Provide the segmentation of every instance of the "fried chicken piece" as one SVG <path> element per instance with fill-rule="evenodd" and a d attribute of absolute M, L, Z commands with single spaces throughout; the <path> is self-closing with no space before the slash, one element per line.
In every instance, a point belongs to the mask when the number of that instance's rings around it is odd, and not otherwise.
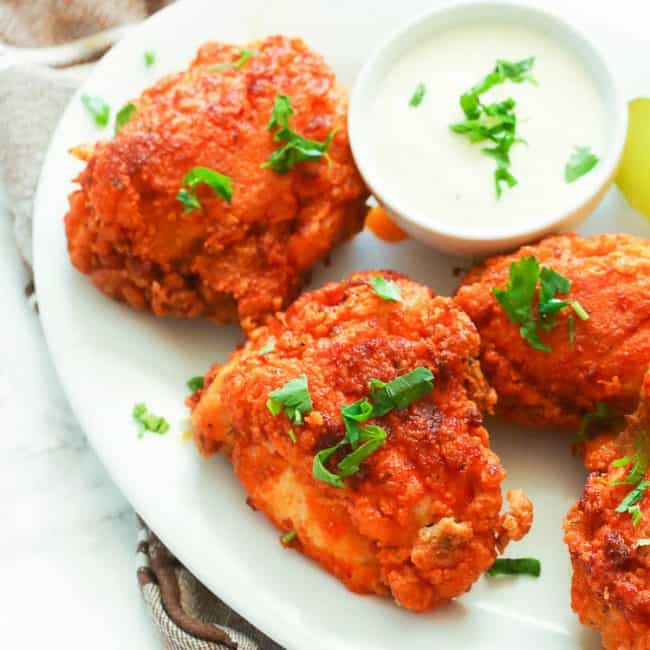
<path fill-rule="evenodd" d="M 293 545 L 342 580 L 350 590 L 361 593 L 391 594 L 401 606 L 418 611 L 432 609 L 467 591 L 510 540 L 521 539 L 532 523 L 532 503 L 518 490 L 508 494 L 512 509 L 502 515 L 501 483 L 506 475 L 497 456 L 489 449 L 489 436 L 482 424 L 481 410 L 491 411 L 496 397 L 482 375 L 478 362 L 479 336 L 468 318 L 447 298 L 437 297 L 427 288 L 391 271 L 380 274 L 400 287 L 402 301 L 384 301 L 367 282 L 379 274 L 367 272 L 301 296 L 284 314 L 278 314 L 268 325 L 252 332 L 248 342 L 223 365 L 211 368 L 203 389 L 189 398 L 197 444 L 205 455 L 220 449 L 229 456 L 253 506 L 263 512 L 280 530 L 297 532 Z M 368 421 L 386 430 L 386 443 L 369 456 L 340 488 L 313 477 L 314 455 L 344 439 L 345 431 L 340 408 L 368 396 L 370 379 L 388 382 L 419 367 L 429 369 L 434 375 L 434 389 L 409 405 Z M 266 405 L 270 392 L 305 374 L 314 408 L 297 427 L 283 412 L 274 417 Z M 333 456 L 325 465 L 334 472 L 341 456 Z"/>
<path fill-rule="evenodd" d="M 77 179 L 82 188 L 70 195 L 70 209 L 65 220 L 70 257 L 77 270 L 89 275 L 98 289 L 138 309 L 149 309 L 159 316 L 204 317 L 221 323 L 238 319 L 247 330 L 292 301 L 310 267 L 362 227 L 367 191 L 355 167 L 349 147 L 346 120 L 347 101 L 328 66 L 300 40 L 277 36 L 246 46 L 257 53 L 240 67 L 216 65 L 239 61 L 242 47 L 212 43 L 202 46 L 189 70 L 165 77 L 135 100 L 136 113 L 112 140 L 99 142 L 90 151 L 76 150 L 88 163 Z M 327 157 L 315 162 L 297 163 L 286 175 L 260 166 L 285 142 L 277 142 L 267 127 L 277 94 L 289 95 L 294 110 L 289 125 L 298 134 L 320 142 L 336 129 Z M 233 179 L 233 196 L 230 204 L 202 184 L 196 190 L 202 208 L 187 212 L 177 197 L 187 173 L 196 166 L 207 167 Z"/>
<path fill-rule="evenodd" d="M 644 377 L 640 403 L 635 414 L 629 417 L 627 429 L 614 439 L 607 435 L 603 440 L 603 450 L 600 455 L 591 457 L 591 463 L 598 468 L 590 473 L 582 496 L 568 514 L 564 522 L 565 540 L 569 548 L 573 568 L 572 589 L 572 606 L 583 624 L 600 633 L 605 650 L 648 650 L 650 646 L 650 546 L 638 546 L 639 540 L 650 538 L 650 502 L 644 489 L 636 505 L 640 510 L 636 514 L 634 502 L 631 510 L 616 512 L 617 506 L 644 480 L 650 480 L 650 473 L 647 468 L 648 448 L 647 432 L 650 428 L 650 371 Z M 633 473 L 638 458 L 641 464 Z"/>
<path fill-rule="evenodd" d="M 514 254 L 492 258 L 471 270 L 464 279 L 455 297 L 456 302 L 473 320 L 481 335 L 481 363 L 483 371 L 499 396 L 497 412 L 514 421 L 533 426 L 556 426 L 576 430 L 584 413 L 596 411 L 598 403 L 606 404 L 612 414 L 624 415 L 633 411 L 637 403 L 643 374 L 650 361 L 650 244 L 645 240 L 627 235 L 602 235 L 586 238 L 573 234 L 549 237 L 534 245 L 522 247 Z M 578 300 L 588 313 L 589 319 L 583 322 L 574 315 L 575 341 L 572 346 L 569 335 L 568 319 L 572 312 L 567 308 L 558 315 L 556 328 L 547 333 L 541 330 L 541 340 L 552 348 L 552 353 L 534 350 L 521 336 L 518 325 L 512 323 L 492 293 L 493 289 L 506 287 L 510 265 L 532 254 L 542 266 L 550 267 L 572 281 L 568 299 Z"/>

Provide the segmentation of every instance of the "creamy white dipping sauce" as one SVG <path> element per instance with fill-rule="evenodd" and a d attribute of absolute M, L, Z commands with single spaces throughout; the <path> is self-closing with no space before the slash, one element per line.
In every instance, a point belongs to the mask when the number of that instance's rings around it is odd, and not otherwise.
<path fill-rule="evenodd" d="M 596 84 L 581 61 L 554 39 L 524 27 L 488 23 L 453 27 L 434 35 L 427 41 L 416 45 L 394 64 L 379 86 L 366 123 L 376 176 L 387 198 L 394 197 L 403 212 L 471 233 L 502 232 L 561 214 L 570 206 L 589 174 L 570 184 L 564 180 L 565 167 L 576 146 L 589 146 L 596 155 L 602 158 L 606 141 L 606 111 Z M 494 184 L 495 160 L 481 152 L 481 147 L 494 146 L 488 140 L 474 145 L 464 136 L 450 132 L 449 125 L 466 119 L 459 103 L 460 97 L 492 71 L 497 60 L 519 61 L 530 57 L 536 58 L 531 73 L 538 84 L 505 82 L 481 95 L 481 102 L 486 104 L 512 98 L 516 101 L 517 135 L 528 143 L 515 143 L 510 150 L 510 171 L 519 183 L 513 188 L 503 187 L 501 198 L 497 199 Z M 409 106 L 409 101 L 420 82 L 426 85 L 426 94 L 418 107 Z"/>

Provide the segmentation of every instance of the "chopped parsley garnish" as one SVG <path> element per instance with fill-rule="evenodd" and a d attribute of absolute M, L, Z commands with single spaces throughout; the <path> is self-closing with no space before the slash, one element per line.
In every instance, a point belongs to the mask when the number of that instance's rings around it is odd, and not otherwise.
<path fill-rule="evenodd" d="M 352 447 L 356 447 L 360 438 L 360 428 L 359 424 L 368 421 L 373 415 L 373 406 L 366 397 L 349 405 L 340 407 L 340 409 L 346 432 L 346 439 Z"/>
<path fill-rule="evenodd" d="M 345 429 L 345 437 L 334 446 L 321 450 L 315 455 L 313 463 L 313 477 L 338 488 L 346 488 L 342 479 L 359 471 L 360 464 L 386 443 L 387 433 L 382 427 L 369 424 L 361 425 L 371 418 L 383 416 L 394 408 L 403 409 L 432 390 L 433 386 L 433 375 L 427 368 L 419 367 L 387 383 L 374 379 L 370 379 L 370 398 L 365 397 L 351 404 L 340 407 Z M 330 471 L 325 465 L 333 454 L 347 445 L 352 450 L 337 463 L 338 472 Z"/>
<path fill-rule="evenodd" d="M 107 126 L 110 118 L 110 108 L 109 104 L 99 97 L 83 94 L 81 97 L 81 101 L 97 125 L 103 127 Z"/>
<path fill-rule="evenodd" d="M 136 422 L 140 425 L 140 430 L 138 436 L 140 439 L 146 431 L 159 434 L 164 434 L 169 430 L 170 426 L 165 418 L 154 414 L 149 411 L 144 403 L 139 403 L 134 405 L 132 413 L 132 416 Z"/>
<path fill-rule="evenodd" d="M 420 82 L 417 86 L 411 97 L 408 104 L 412 107 L 416 107 L 420 105 L 425 95 L 426 91 L 426 87 L 424 83 Z"/>
<path fill-rule="evenodd" d="M 292 530 L 281 537 L 281 542 L 283 545 L 287 545 L 291 543 L 297 536 L 297 532 L 294 530 Z"/>
<path fill-rule="evenodd" d="M 321 450 L 314 456 L 312 472 L 314 478 L 337 488 L 345 488 L 345 484 L 340 476 L 328 470 L 325 465 L 326 461 L 342 446 L 343 440 L 342 442 L 332 447 Z"/>
<path fill-rule="evenodd" d="M 204 378 L 201 376 L 195 376 L 186 381 L 186 385 L 192 392 L 196 392 L 204 387 Z"/>
<path fill-rule="evenodd" d="M 493 70 L 481 81 L 461 96 L 460 104 L 466 119 L 449 127 L 452 132 L 465 135 L 471 143 L 489 141 L 493 143 L 494 147 L 483 147 L 481 151 L 495 160 L 497 166 L 494 172 L 495 191 L 497 198 L 501 197 L 504 183 L 511 189 L 517 184 L 517 180 L 509 170 L 511 164 L 510 157 L 510 150 L 513 145 L 524 141 L 517 136 L 517 120 L 514 111 L 516 105 L 513 99 L 509 98 L 504 101 L 485 105 L 481 101 L 480 96 L 495 86 L 503 83 L 508 80 L 518 84 L 527 81 L 536 83 L 530 72 L 534 64 L 535 59 L 531 57 L 517 62 L 498 60 Z"/>
<path fill-rule="evenodd" d="M 634 441 L 635 453 L 630 456 L 625 456 L 612 461 L 612 467 L 619 468 L 632 465 L 630 470 L 622 481 L 612 481 L 609 485 L 630 485 L 634 486 L 617 507 L 615 511 L 621 513 L 626 512 L 631 516 L 633 526 L 637 526 L 643 518 L 643 514 L 638 504 L 646 490 L 650 486 L 650 482 L 643 479 L 648 468 L 649 460 L 646 450 L 646 432 L 641 430 Z"/>
<path fill-rule="evenodd" d="M 623 481 L 610 482 L 611 485 L 637 485 L 643 478 L 648 468 L 649 460 L 646 450 L 646 435 L 645 431 L 641 431 L 635 439 L 635 453 L 630 456 L 625 456 L 612 461 L 612 467 L 617 468 L 625 467 L 631 464 L 632 466 L 629 472 Z"/>
<path fill-rule="evenodd" d="M 386 301 L 401 301 L 402 299 L 401 293 L 399 287 L 396 283 L 381 276 L 376 276 L 367 282 L 373 288 L 376 295 Z"/>
<path fill-rule="evenodd" d="M 486 92 L 495 86 L 503 83 L 507 80 L 517 83 L 521 83 L 527 81 L 533 83 L 537 83 L 530 73 L 534 65 L 535 59 L 532 57 L 516 62 L 511 62 L 504 60 L 498 60 L 493 70 L 482 80 L 468 91 L 462 95 L 460 101 L 461 107 L 468 118 L 480 116 L 481 109 L 480 95 Z"/>
<path fill-rule="evenodd" d="M 210 67 L 210 71 L 221 71 L 227 69 L 239 69 L 244 65 L 253 57 L 257 54 L 257 51 L 248 49 L 244 49 L 239 51 L 240 57 L 236 61 L 223 63 L 214 65 Z"/>
<path fill-rule="evenodd" d="M 279 93 L 276 97 L 271 117 L 267 126 L 268 131 L 273 131 L 277 128 L 289 128 L 289 120 L 294 111 L 291 105 L 291 99 L 287 96 Z"/>
<path fill-rule="evenodd" d="M 275 349 L 275 341 L 271 338 L 265 345 L 256 352 L 256 356 L 263 356 L 272 351 Z"/>
<path fill-rule="evenodd" d="M 383 415 L 394 408 L 403 409 L 428 393 L 433 389 L 433 375 L 430 370 L 424 367 L 419 367 L 387 383 L 371 378 L 370 387 L 370 396 L 374 403 L 372 412 L 376 416 Z"/>
<path fill-rule="evenodd" d="M 574 301 L 570 304 L 572 308 L 580 320 L 588 320 L 589 316 L 586 311 L 578 301 Z"/>
<path fill-rule="evenodd" d="M 127 103 L 120 109 L 116 115 L 115 122 L 115 133 L 122 129 L 131 119 L 136 112 L 136 106 L 132 103 Z"/>
<path fill-rule="evenodd" d="M 633 525 L 637 526 L 643 516 L 639 506 L 637 505 L 650 485 L 649 481 L 643 479 L 648 468 L 649 460 L 646 449 L 646 431 L 640 431 L 636 437 L 634 444 L 635 451 L 633 455 L 624 456 L 611 462 L 613 468 L 620 468 L 631 465 L 631 469 L 622 481 L 611 481 L 610 485 L 630 485 L 634 486 L 616 508 L 616 512 L 622 513 L 626 512 L 631 515 Z"/>
<path fill-rule="evenodd" d="M 232 183 L 232 179 L 209 168 L 199 166 L 192 169 L 188 172 L 183 181 L 184 185 L 189 186 L 181 188 L 178 193 L 176 198 L 183 204 L 186 212 L 190 212 L 195 209 L 202 210 L 202 207 L 196 195 L 196 189 L 198 185 L 202 183 L 208 185 L 212 190 L 215 195 L 230 203 L 233 194 Z"/>
<path fill-rule="evenodd" d="M 599 157 L 592 152 L 590 147 L 576 147 L 565 167 L 565 182 L 572 183 L 593 169 L 599 161 Z"/>
<path fill-rule="evenodd" d="M 576 442 L 579 443 L 583 442 L 586 438 L 589 428 L 594 421 L 604 420 L 612 417 L 608 407 L 605 403 L 599 402 L 596 406 L 596 410 L 592 412 L 588 412 L 583 415 L 579 429 L 576 436 Z"/>
<path fill-rule="evenodd" d="M 643 518 L 643 515 L 638 505 L 634 505 L 627 509 L 632 519 L 632 523 L 634 527 L 638 526 L 638 525 Z"/>
<path fill-rule="evenodd" d="M 281 388 L 269 393 L 268 399 L 266 404 L 268 409 L 274 417 L 283 412 L 286 414 L 290 422 L 295 425 L 301 425 L 303 422 L 303 415 L 312 411 L 313 405 L 309 391 L 307 378 L 304 374 L 299 377 L 292 379 L 285 383 Z"/>
<path fill-rule="evenodd" d="M 550 347 L 542 343 L 539 333 L 540 326 L 546 333 L 556 327 L 557 313 L 571 307 L 581 320 L 588 319 L 588 314 L 577 301 L 569 301 L 558 298 L 557 294 L 567 294 L 571 286 L 571 281 L 549 267 L 541 267 L 533 255 L 512 263 L 509 270 L 509 278 L 505 289 L 493 288 L 493 294 L 506 313 L 510 321 L 520 326 L 520 334 L 534 349 L 550 353 L 552 351 Z M 533 308 L 538 281 L 540 285 L 539 296 L 535 315 Z M 574 336 L 571 323 L 569 323 L 569 335 L 571 342 Z"/>
<path fill-rule="evenodd" d="M 189 190 L 183 187 L 178 193 L 176 199 L 182 203 L 186 212 L 190 212 L 195 209 L 202 210 L 202 207 L 197 198 L 194 192 Z"/>
<path fill-rule="evenodd" d="M 629 513 L 632 518 L 633 525 L 636 526 L 642 518 L 642 514 L 639 507 L 637 505 L 642 498 L 645 492 L 650 485 L 650 482 L 646 480 L 642 480 L 632 489 L 628 493 L 616 508 L 616 512 L 621 513 Z"/>
<path fill-rule="evenodd" d="M 145 63 L 148 67 L 154 64 L 156 60 L 156 53 L 152 50 L 146 50 L 143 55 Z"/>
<path fill-rule="evenodd" d="M 384 444 L 387 436 L 386 432 L 383 428 L 376 425 L 367 425 L 360 429 L 359 439 L 362 444 L 347 455 L 338 463 L 339 475 L 344 478 L 358 472 L 361 463 Z"/>
<path fill-rule="evenodd" d="M 487 571 L 487 575 L 491 576 L 504 575 L 529 575 L 535 577 L 539 577 L 541 573 L 541 562 L 533 558 L 519 558 L 515 559 L 507 558 L 500 558 L 495 560 L 494 564 Z"/>
<path fill-rule="evenodd" d="M 276 142 L 284 142 L 285 144 L 273 152 L 266 163 L 262 163 L 261 167 L 270 168 L 281 174 L 287 174 L 295 164 L 302 162 L 316 162 L 327 156 L 327 151 L 336 131 L 330 132 L 323 142 L 308 139 L 292 130 L 289 126 L 289 118 L 294 112 L 291 106 L 291 101 L 288 96 L 279 94 L 276 98 L 271 117 L 268 124 L 268 130 L 273 131 L 277 129 L 272 140 Z"/>

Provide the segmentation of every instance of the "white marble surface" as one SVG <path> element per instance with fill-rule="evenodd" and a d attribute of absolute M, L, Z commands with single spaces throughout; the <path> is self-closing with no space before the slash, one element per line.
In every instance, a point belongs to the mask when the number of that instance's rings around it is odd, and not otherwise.
<path fill-rule="evenodd" d="M 149 650 L 162 646 L 142 604 L 134 571 L 136 535 L 134 514 L 86 442 L 66 402 L 48 354 L 38 317 L 23 291 L 29 277 L 17 253 L 8 216 L 0 204 L 0 415 L 3 426 L 0 442 L 0 629 L 3 648 L 20 649 L 53 648 L 106 650 L 125 649 Z"/>

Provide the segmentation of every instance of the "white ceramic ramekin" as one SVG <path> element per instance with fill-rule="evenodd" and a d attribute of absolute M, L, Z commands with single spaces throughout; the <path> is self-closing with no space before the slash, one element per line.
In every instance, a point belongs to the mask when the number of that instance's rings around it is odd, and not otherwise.
<path fill-rule="evenodd" d="M 606 57 L 581 31 L 564 19 L 540 9 L 514 2 L 483 0 L 475 0 L 444 5 L 431 10 L 412 21 L 389 38 L 374 52 L 361 69 L 351 95 L 349 111 L 349 131 L 352 150 L 358 167 L 371 191 L 392 218 L 410 235 L 440 250 L 460 255 L 484 255 L 511 249 L 550 233 L 570 230 L 589 215 L 600 202 L 613 180 L 624 146 L 627 128 L 627 104 Z M 418 43 L 447 28 L 467 23 L 475 23 L 482 20 L 523 25 L 543 32 L 574 53 L 585 65 L 592 76 L 602 96 L 609 126 L 607 143 L 598 165 L 580 185 L 572 202 L 557 214 L 550 214 L 532 224 L 522 217 L 520 226 L 496 231 L 488 229 L 484 232 L 464 231 L 461 223 L 456 226 L 436 221 L 430 216 L 403 209 L 398 192 L 387 192 L 374 168 L 368 130 L 363 127 L 379 85 L 393 63 Z M 435 215 L 436 191 L 432 188 L 431 199 L 432 211 Z"/>

